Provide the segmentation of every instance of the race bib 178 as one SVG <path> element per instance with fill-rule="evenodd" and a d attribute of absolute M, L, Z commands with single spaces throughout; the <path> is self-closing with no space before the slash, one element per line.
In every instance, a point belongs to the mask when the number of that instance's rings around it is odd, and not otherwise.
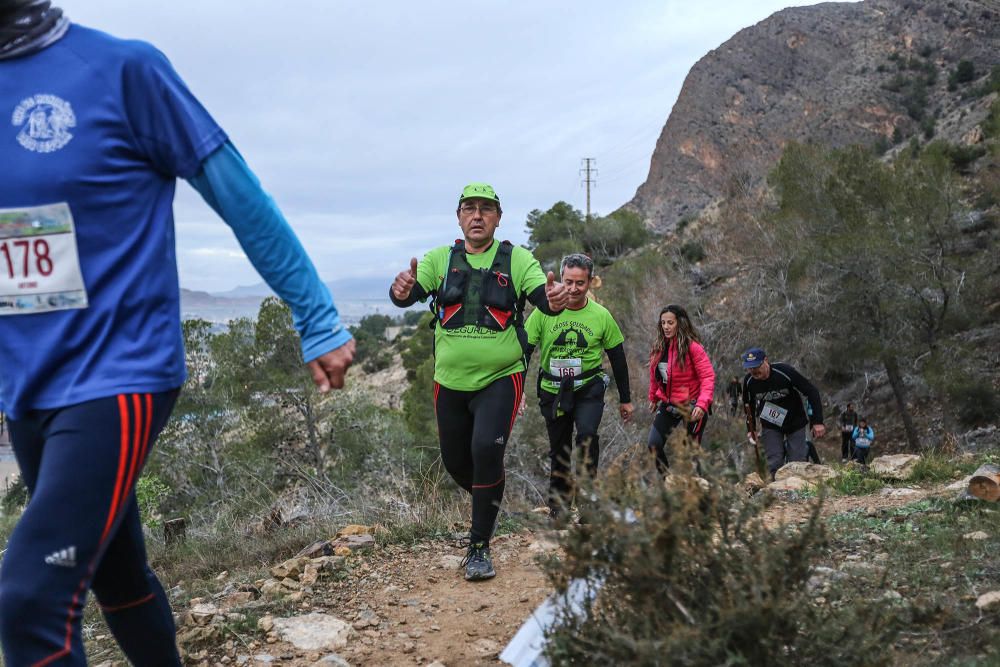
<path fill-rule="evenodd" d="M 0 209 L 0 315 L 28 314 L 67 309 L 87 308 L 88 300 L 81 273 L 72 214 L 67 203 L 60 203 L 20 209 Z"/>

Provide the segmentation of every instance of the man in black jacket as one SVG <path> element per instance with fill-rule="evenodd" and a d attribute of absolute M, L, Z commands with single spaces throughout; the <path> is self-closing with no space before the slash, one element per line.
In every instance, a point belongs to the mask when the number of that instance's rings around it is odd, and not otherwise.
<path fill-rule="evenodd" d="M 776 471 L 783 465 L 787 453 L 788 461 L 807 461 L 808 447 L 806 443 L 806 425 L 811 426 L 812 436 L 817 439 L 825 435 L 821 398 L 815 386 L 790 365 L 782 363 L 770 363 L 763 349 L 754 346 L 741 355 L 742 366 L 749 371 L 743 380 L 743 399 L 747 422 L 748 436 L 755 441 L 757 437 L 757 420 L 760 419 L 760 438 L 763 442 L 769 471 L 773 480 Z M 800 393 L 806 397 L 813 410 L 813 415 L 807 416 Z"/>
<path fill-rule="evenodd" d="M 849 459 L 853 458 L 852 434 L 854 430 L 858 425 L 858 414 L 854 409 L 852 403 L 848 403 L 846 409 L 841 415 L 839 420 L 841 428 L 842 452 L 842 463 L 846 463 Z"/>

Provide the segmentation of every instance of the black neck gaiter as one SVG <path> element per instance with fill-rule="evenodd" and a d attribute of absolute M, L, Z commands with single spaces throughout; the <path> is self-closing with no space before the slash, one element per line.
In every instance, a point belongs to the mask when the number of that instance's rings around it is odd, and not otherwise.
<path fill-rule="evenodd" d="M 26 55 L 42 49 L 56 41 L 64 35 L 70 23 L 60 8 L 52 7 L 50 0 L 36 0 L 32 2 L 6 2 L 0 0 L 0 60 Z"/>

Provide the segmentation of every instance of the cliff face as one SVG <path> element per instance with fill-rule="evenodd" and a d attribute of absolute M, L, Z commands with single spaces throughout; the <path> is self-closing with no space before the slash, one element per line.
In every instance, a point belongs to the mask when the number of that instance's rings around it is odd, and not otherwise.
<path fill-rule="evenodd" d="M 789 141 L 812 141 L 834 146 L 883 143 L 885 147 L 915 135 L 926 141 L 929 127 L 934 136 L 954 142 L 976 142 L 975 130 L 995 96 L 978 96 L 971 93 L 988 79 L 991 68 L 1000 62 L 1000 0 L 869 0 L 859 3 L 831 3 L 784 10 L 741 32 L 701 59 L 690 71 L 655 148 L 648 176 L 628 206 L 640 212 L 654 231 L 669 232 L 683 218 L 694 215 L 732 189 L 759 186 Z M 972 81 L 955 81 L 954 72 L 963 59 L 974 64 Z"/>

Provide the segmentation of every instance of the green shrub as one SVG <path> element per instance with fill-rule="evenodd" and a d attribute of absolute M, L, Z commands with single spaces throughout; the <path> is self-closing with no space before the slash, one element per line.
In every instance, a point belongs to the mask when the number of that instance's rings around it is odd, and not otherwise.
<path fill-rule="evenodd" d="M 936 119 L 930 116 L 926 116 L 920 123 L 925 139 L 929 140 L 934 137 L 936 129 Z"/>
<path fill-rule="evenodd" d="M 675 227 L 675 232 L 678 234 L 682 233 L 686 228 L 696 221 L 698 217 L 697 214 L 689 213 L 681 217 L 681 218 L 677 223 Z"/>
<path fill-rule="evenodd" d="M 546 568 L 558 591 L 566 591 L 571 581 L 603 581 L 602 589 L 578 611 L 562 607 L 545 649 L 552 664 L 713 666 L 720 665 L 887 665 L 891 661 L 890 645 L 897 628 L 895 613 L 879 604 L 849 599 L 848 583 L 824 593 L 825 600 L 818 605 L 806 585 L 827 541 L 816 502 L 810 520 L 800 527 L 771 527 L 762 520 L 766 503 L 748 501 L 702 460 L 703 481 L 692 476 L 689 446 L 673 441 L 673 474 L 666 485 L 650 469 L 612 469 L 597 488 L 588 488 L 583 496 L 592 499 L 581 508 L 582 525 L 565 535 L 563 559 L 552 558 Z"/>
<path fill-rule="evenodd" d="M 688 241 L 683 244 L 680 249 L 680 253 L 685 260 L 691 263 L 695 263 L 703 260 L 707 255 L 702 245 L 696 241 Z"/>
<path fill-rule="evenodd" d="M 986 154 L 986 148 L 980 145 L 952 145 L 948 144 L 944 146 L 944 153 L 952 165 L 955 171 L 959 173 L 967 173 L 972 163 L 981 157 Z"/>
<path fill-rule="evenodd" d="M 924 453 L 916 464 L 908 481 L 918 483 L 938 483 L 953 480 L 962 472 L 950 458 L 934 451 Z"/>
<path fill-rule="evenodd" d="M 838 476 L 829 480 L 825 483 L 825 487 L 839 495 L 855 496 L 868 495 L 877 491 L 886 486 L 884 481 L 867 472 L 863 472 L 854 468 L 849 467 L 843 469 Z"/>
<path fill-rule="evenodd" d="M 19 514 L 22 508 L 27 504 L 29 496 L 27 488 L 20 475 L 17 475 L 14 483 L 10 485 L 0 502 L 0 509 L 4 515 L 12 515 Z"/>
<path fill-rule="evenodd" d="M 982 125 L 985 136 L 990 139 L 1000 137 L 1000 99 L 993 101 L 988 114 Z"/>
<path fill-rule="evenodd" d="M 145 474 L 136 482 L 135 491 L 143 524 L 153 528 L 158 527 L 162 522 L 161 505 L 171 492 L 170 488 L 155 475 Z"/>
<path fill-rule="evenodd" d="M 965 60 L 960 60 L 954 72 L 955 82 L 961 84 L 973 81 L 976 77 L 975 66 L 971 61 Z"/>
<path fill-rule="evenodd" d="M 995 422 L 1000 411 L 1000 397 L 988 380 L 969 380 L 952 386 L 949 390 L 949 397 L 954 405 L 960 423 L 967 427 L 980 426 Z"/>

